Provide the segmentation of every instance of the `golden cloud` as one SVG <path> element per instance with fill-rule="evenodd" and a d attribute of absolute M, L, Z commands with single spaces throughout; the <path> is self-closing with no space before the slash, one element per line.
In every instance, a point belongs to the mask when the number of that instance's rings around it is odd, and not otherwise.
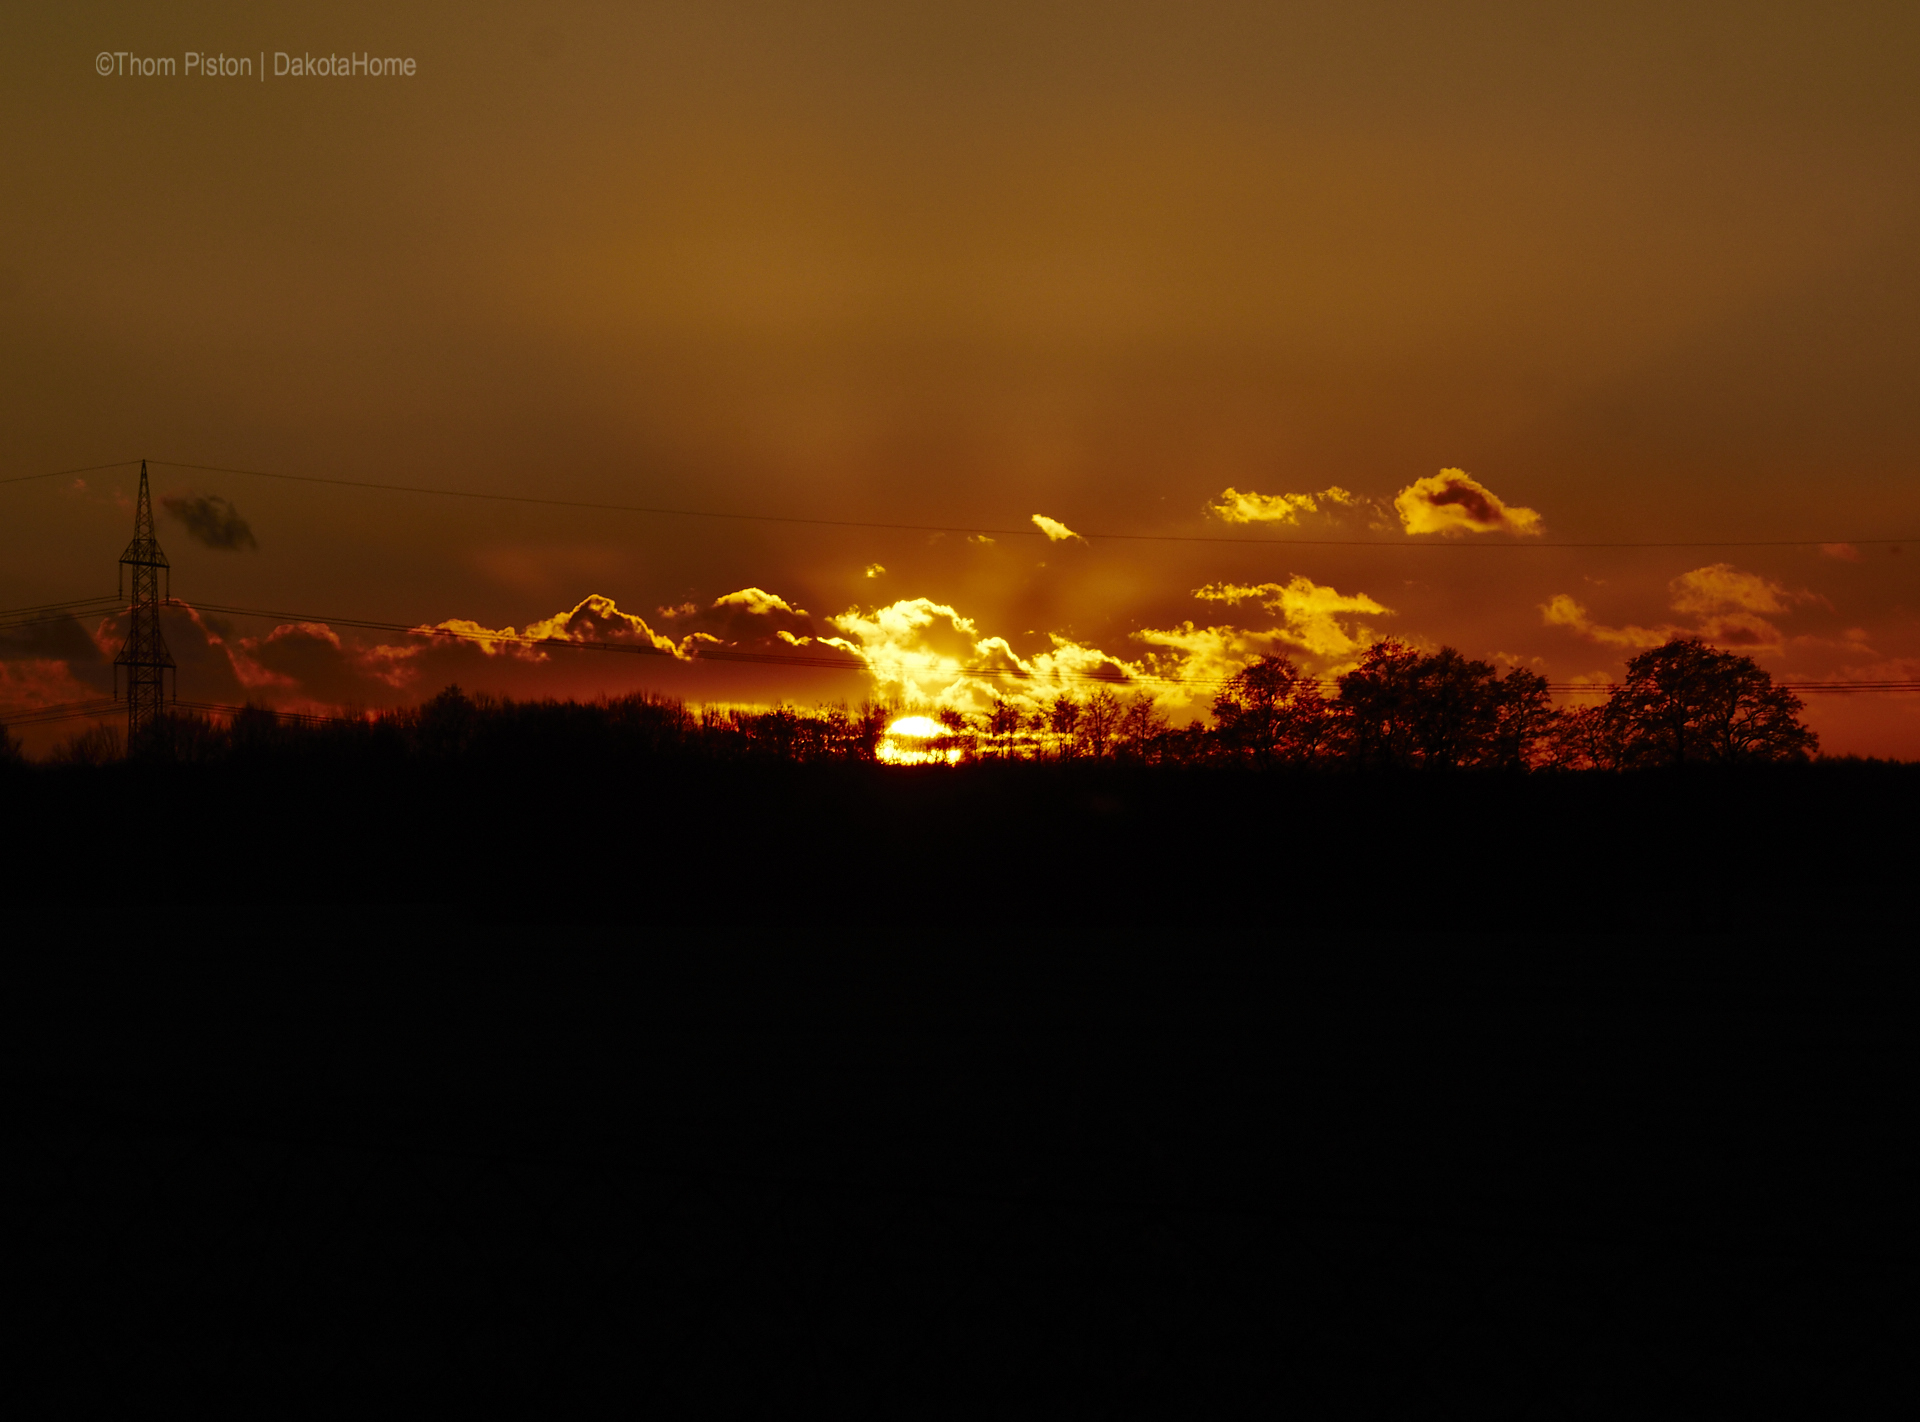
<path fill-rule="evenodd" d="M 755 586 L 718 597 L 712 606 L 719 609 L 736 607 L 755 615 L 766 615 L 778 613 L 801 617 L 807 616 L 804 610 L 793 607 L 780 597 Z"/>
<path fill-rule="evenodd" d="M 1656 629 L 1634 626 L 1611 628 L 1592 622 L 1585 607 L 1568 594 L 1558 594 L 1540 607 L 1545 625 L 1565 627 L 1586 640 L 1601 644 L 1639 650 L 1662 645 L 1676 635 L 1685 635 L 1684 631 L 1669 624 Z"/>
<path fill-rule="evenodd" d="M 680 651 L 690 651 L 694 642 L 722 643 L 736 648 L 763 645 L 771 650 L 776 642 L 798 646 L 812 641 L 817 629 L 809 613 L 778 595 L 755 586 L 722 595 L 703 610 L 690 602 L 661 612 L 687 629 L 679 645 Z"/>
<path fill-rule="evenodd" d="M 1242 524 L 1265 523 L 1296 523 L 1301 513 L 1317 513 L 1321 501 L 1337 504 L 1351 504 L 1356 501 L 1351 493 L 1337 486 L 1315 493 L 1265 495 L 1254 492 L 1241 492 L 1231 487 L 1227 488 L 1208 507 L 1209 512 L 1225 522 Z"/>
<path fill-rule="evenodd" d="M 642 618 L 622 612 L 611 598 L 592 593 L 568 611 L 529 624 L 522 633 L 511 626 L 493 630 L 470 619 L 456 618 L 413 629 L 416 636 L 427 637 L 449 634 L 475 643 L 489 656 L 505 654 L 532 661 L 545 660 L 545 654 L 530 643 L 545 641 L 572 642 L 638 643 L 683 660 L 689 655 L 686 645 L 654 632 Z M 759 589 L 749 589 L 733 598 L 759 593 Z"/>
<path fill-rule="evenodd" d="M 1142 629 L 1133 635 L 1154 647 L 1167 648 L 1178 660 L 1155 668 L 1159 676 L 1182 683 L 1167 695 L 1173 709 L 1187 704 L 1198 710 L 1210 705 L 1220 685 L 1258 657 L 1278 653 L 1291 643 L 1286 630 L 1278 628 L 1261 631 L 1230 626 L 1200 627 L 1188 620 L 1169 629 Z"/>
<path fill-rule="evenodd" d="M 1463 470 L 1449 468 L 1432 477 L 1419 479 L 1395 496 L 1394 505 L 1406 533 L 1411 535 L 1477 533 L 1503 530 L 1524 535 L 1538 535 L 1543 531 L 1541 517 L 1535 510 L 1508 505 Z"/>
<path fill-rule="evenodd" d="M 417 636 L 446 634 L 471 642 L 488 656 L 506 654 L 537 661 L 545 659 L 545 654 L 522 643 L 518 631 L 512 626 L 492 630 L 472 619 L 455 618 L 412 629 Z"/>
<path fill-rule="evenodd" d="M 1737 612 L 1772 614 L 1784 612 L 1792 596 L 1780 585 L 1758 575 L 1742 572 L 1724 562 L 1685 572 L 1670 583 L 1673 611 L 1709 616 Z"/>
<path fill-rule="evenodd" d="M 925 701 L 940 704 L 964 678 L 964 671 L 974 655 L 979 636 L 973 623 L 950 606 L 922 597 L 899 601 L 863 614 L 857 607 L 828 620 L 845 636 L 820 638 L 821 645 L 837 647 L 864 661 L 880 695 L 913 704 Z"/>
<path fill-rule="evenodd" d="M 1040 514 L 1034 514 L 1031 521 L 1045 534 L 1049 541 L 1054 542 L 1076 539 L 1085 542 L 1084 538 L 1059 521 Z"/>
<path fill-rule="evenodd" d="M 1284 626 L 1271 634 L 1279 640 L 1317 657 L 1332 659 L 1356 658 L 1373 639 L 1371 628 L 1351 621 L 1354 615 L 1392 615 L 1392 611 L 1365 594 L 1341 594 L 1334 587 L 1319 585 L 1297 574 L 1286 584 L 1269 583 L 1245 585 L 1231 583 L 1209 584 L 1194 591 L 1195 598 L 1232 604 L 1253 599 L 1282 618 Z"/>
<path fill-rule="evenodd" d="M 915 597 L 867 612 L 854 608 L 830 620 L 843 636 L 820 637 L 820 645 L 835 647 L 865 662 L 879 696 L 909 705 L 947 706 L 981 711 L 999 696 L 1031 709 L 1063 691 L 1081 694 L 1089 680 L 1125 681 L 1148 674 L 1143 667 L 1053 633 L 1049 650 L 1022 658 L 1004 637 L 983 635 L 975 622 L 948 605 Z"/>
<path fill-rule="evenodd" d="M 1699 637 L 1711 643 L 1757 649 L 1776 649 L 1784 643 L 1784 634 L 1768 618 L 1788 611 L 1792 603 L 1815 599 L 1811 593 L 1792 593 L 1778 583 L 1719 562 L 1683 573 L 1669 582 L 1670 609 L 1694 619 L 1690 626 L 1665 623 L 1657 627 L 1636 626 L 1610 627 L 1593 622 L 1584 607 L 1568 594 L 1559 594 L 1540 607 L 1546 625 L 1565 627 L 1590 642 L 1638 650 L 1658 646 L 1676 637 Z"/>

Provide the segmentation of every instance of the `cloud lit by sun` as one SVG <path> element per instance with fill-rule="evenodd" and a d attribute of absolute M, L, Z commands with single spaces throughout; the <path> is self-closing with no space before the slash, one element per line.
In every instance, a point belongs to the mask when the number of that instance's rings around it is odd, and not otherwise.
<path fill-rule="evenodd" d="M 1690 624 L 1667 622 L 1654 626 L 1608 626 L 1592 620 L 1586 607 L 1567 594 L 1557 594 L 1539 608 L 1545 625 L 1565 628 L 1593 644 L 1635 650 L 1656 647 L 1674 637 L 1698 637 L 1716 645 L 1757 651 L 1776 650 L 1785 644 L 1786 634 L 1771 619 L 1790 612 L 1792 604 L 1823 601 L 1815 593 L 1793 593 L 1777 582 L 1721 562 L 1687 571 L 1669 582 L 1669 609 L 1692 619 Z"/>
<path fill-rule="evenodd" d="M 1509 505 L 1462 469 L 1447 468 L 1434 476 L 1417 480 L 1395 496 L 1394 506 L 1409 535 L 1479 533 L 1502 530 L 1525 535 L 1539 535 L 1543 530 L 1541 517 L 1535 510 Z"/>
<path fill-rule="evenodd" d="M 1041 514 L 1034 514 L 1031 521 L 1045 534 L 1049 541 L 1054 542 L 1073 540 L 1086 541 L 1083 537 L 1069 528 L 1062 522 Z"/>
<path fill-rule="evenodd" d="M 1337 485 L 1315 493 L 1265 495 L 1255 492 L 1242 492 L 1232 487 L 1227 488 L 1207 507 L 1213 515 L 1225 522 L 1243 524 L 1268 523 L 1296 523 L 1302 513 L 1317 513 L 1322 502 L 1345 506 L 1356 502 L 1353 494 Z"/>

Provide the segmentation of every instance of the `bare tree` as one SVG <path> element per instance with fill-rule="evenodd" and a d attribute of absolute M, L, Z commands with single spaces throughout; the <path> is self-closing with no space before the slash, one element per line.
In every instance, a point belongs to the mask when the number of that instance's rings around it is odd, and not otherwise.
<path fill-rule="evenodd" d="M 97 766 L 122 759 L 124 751 L 119 729 L 108 725 L 96 725 L 84 731 L 76 733 L 62 741 L 55 749 L 50 758 L 55 764 Z"/>
<path fill-rule="evenodd" d="M 977 754 L 978 744 L 971 722 L 965 713 L 954 707 L 939 707 L 934 714 L 934 718 L 948 734 L 931 741 L 930 748 L 944 755 L 950 752 L 958 752 L 960 758 L 970 760 Z"/>
<path fill-rule="evenodd" d="M 987 716 L 986 729 L 1003 759 L 1011 753 L 1012 738 L 1021 730 L 1024 718 L 1019 706 L 1004 697 L 996 697 L 995 702 Z"/>
<path fill-rule="evenodd" d="M 1123 705 L 1113 691 L 1102 687 L 1081 706 L 1076 733 L 1076 742 L 1085 753 L 1096 759 L 1104 758 L 1109 750 L 1120 723 Z"/>
<path fill-rule="evenodd" d="M 879 747 L 888 726 L 897 715 L 897 707 L 869 700 L 862 703 L 853 725 L 853 752 L 858 759 L 869 761 L 876 759 Z"/>
<path fill-rule="evenodd" d="M 1074 753 L 1077 746 L 1077 733 L 1082 713 L 1081 704 L 1063 690 L 1046 707 L 1046 729 L 1055 737 L 1059 752 L 1063 757 Z"/>
<path fill-rule="evenodd" d="M 1135 694 L 1122 711 L 1116 729 L 1116 735 L 1121 752 L 1133 758 L 1145 761 L 1153 759 L 1157 741 L 1168 728 L 1169 718 L 1157 709 L 1155 695 L 1142 691 Z"/>

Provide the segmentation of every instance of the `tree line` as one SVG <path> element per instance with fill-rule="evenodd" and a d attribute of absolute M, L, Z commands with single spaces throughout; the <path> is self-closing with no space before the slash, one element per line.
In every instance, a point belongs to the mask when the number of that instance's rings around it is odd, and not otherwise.
<path fill-rule="evenodd" d="M 1226 761 L 1261 767 L 1336 765 L 1373 769 L 1477 770 L 1622 769 L 1667 765 L 1805 760 L 1817 751 L 1817 736 L 1800 721 L 1803 703 L 1749 658 L 1711 648 L 1697 639 L 1677 639 L 1634 658 L 1603 704 L 1556 709 L 1544 676 L 1519 667 L 1504 672 L 1449 648 L 1425 654 L 1392 639 L 1370 646 L 1358 667 L 1338 678 L 1333 696 L 1285 656 L 1260 657 L 1230 678 L 1213 702 L 1211 724 L 1172 728 L 1146 691 L 1125 699 L 1107 688 L 1080 700 L 1064 694 L 1031 714 L 1003 699 L 975 725 L 950 712 L 944 722 L 970 753 L 1175 762 Z"/>
<path fill-rule="evenodd" d="M 564 747 L 569 755 L 808 763 L 924 758 L 952 761 L 1032 760 L 1454 771 L 1618 770 L 1703 763 L 1738 764 L 1805 760 L 1817 750 L 1817 738 L 1800 720 L 1803 703 L 1751 660 L 1692 639 L 1677 639 L 1636 656 L 1602 705 L 1555 708 L 1544 677 L 1520 667 L 1501 672 L 1450 647 L 1426 654 L 1393 640 L 1376 643 L 1329 694 L 1285 656 L 1264 656 L 1241 669 L 1217 693 L 1209 721 L 1175 728 L 1152 692 L 1102 686 L 1085 695 L 1062 692 L 1036 708 L 1002 696 L 982 715 L 944 708 L 934 713 L 941 734 L 901 744 L 888 730 L 903 708 L 878 702 L 799 709 L 690 708 L 676 699 L 643 693 L 594 702 L 514 701 L 448 689 L 422 704 L 357 718 L 295 721 L 253 706 L 222 722 L 185 714 L 161 718 L 132 750 L 140 758 L 193 764 L 293 757 L 443 761 L 525 758 Z M 67 740 L 51 758 L 69 764 L 96 764 L 121 757 L 117 730 L 101 726 Z M 20 760 L 18 744 L 0 732 L 0 760 Z"/>

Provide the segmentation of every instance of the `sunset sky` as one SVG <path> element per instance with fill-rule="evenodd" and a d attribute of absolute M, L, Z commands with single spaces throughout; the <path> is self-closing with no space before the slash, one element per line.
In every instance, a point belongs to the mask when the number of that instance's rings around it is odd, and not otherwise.
<path fill-rule="evenodd" d="M 1598 683 L 1674 632 L 1703 635 L 1791 681 L 1920 678 L 1920 10 L 1907 3 L 1727 4 L 744 4 L 10 6 L 0 20 L 0 331 L 0 540 L 0 609 L 110 593 L 145 456 L 178 599 L 299 616 L 170 613 L 182 698 L 320 708 L 401 704 L 458 683 L 526 697 L 652 689 L 698 700 L 980 705 L 999 684 L 962 668 L 1030 669 L 1043 690 L 1104 666 L 1148 673 L 1178 720 L 1203 714 L 1219 679 L 1263 651 L 1333 675 L 1379 635 Z M 101 695 L 123 625 L 105 616 L 0 633 L 0 712 Z M 1808 696 L 1824 751 L 1920 757 L 1920 696 Z M 348 622 L 616 639 L 669 654 L 629 657 L 422 638 Z M 275 75 L 276 55 L 411 57 L 411 77 Z M 750 517 L 714 518 L 450 498 L 192 467 Z M 855 670 L 699 659 L 702 648 L 848 662 Z M 186 73 L 187 55 L 248 60 L 244 75 Z"/>

